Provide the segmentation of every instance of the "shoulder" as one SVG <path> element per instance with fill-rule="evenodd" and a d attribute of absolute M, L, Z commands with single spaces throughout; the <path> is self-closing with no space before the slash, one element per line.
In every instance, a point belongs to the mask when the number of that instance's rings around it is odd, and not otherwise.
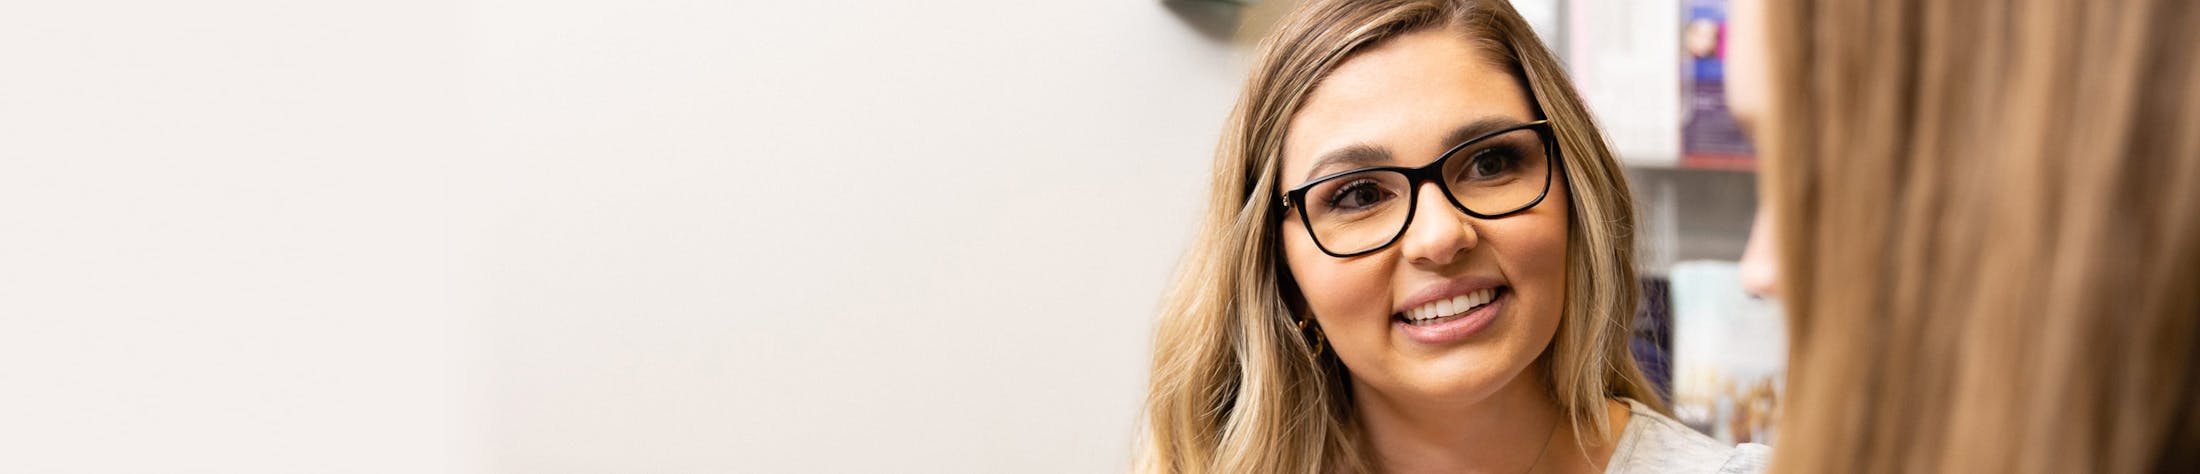
<path fill-rule="evenodd" d="M 1736 445 L 1723 444 L 1631 399 L 1622 399 L 1629 407 L 1631 415 L 1607 464 L 1606 473 L 1706 473 L 1739 474 L 1760 473 L 1766 470 L 1770 454 L 1768 446 L 1751 443 Z"/>

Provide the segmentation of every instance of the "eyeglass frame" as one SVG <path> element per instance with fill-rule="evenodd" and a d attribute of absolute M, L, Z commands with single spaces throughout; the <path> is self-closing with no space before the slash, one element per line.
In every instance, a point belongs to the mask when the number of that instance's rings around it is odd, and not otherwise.
<path fill-rule="evenodd" d="M 1358 168 L 1318 177 L 1286 191 L 1281 206 L 1286 209 L 1295 208 L 1309 237 L 1323 253 L 1335 258 L 1350 258 L 1377 252 L 1396 244 L 1409 228 L 1418 206 L 1420 183 L 1433 180 L 1453 207 L 1469 216 L 1481 219 L 1496 219 L 1511 216 L 1535 207 L 1547 198 L 1558 169 L 1563 169 L 1563 154 L 1557 142 L 1556 132 L 1548 118 L 1510 126 L 1474 137 L 1451 147 L 1430 164 L 1419 167 L 1386 166 Z M 1407 209 L 1404 219 L 1397 232 L 1382 243 L 1366 250 L 1345 254 L 1340 254 L 1329 250 L 1315 233 L 1304 200 L 1312 188 L 1325 182 L 1352 175 L 1372 171 L 1396 172 L 1406 177 L 1408 184 Z M 1459 152 L 1490 138 L 1526 129 L 1537 129 L 1545 148 L 1547 165 L 1543 189 L 1533 200 L 1517 208 L 1498 213 L 1486 214 L 1469 209 L 1451 192 L 1444 176 L 1443 166 Z"/>

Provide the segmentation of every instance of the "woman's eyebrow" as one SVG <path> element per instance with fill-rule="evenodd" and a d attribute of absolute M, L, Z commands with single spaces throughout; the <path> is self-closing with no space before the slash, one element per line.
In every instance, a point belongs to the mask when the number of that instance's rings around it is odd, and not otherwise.
<path fill-rule="evenodd" d="M 1324 169 L 1345 165 L 1354 165 L 1348 169 L 1354 169 L 1391 163 L 1391 153 L 1386 149 L 1375 145 L 1364 143 L 1358 143 L 1327 152 L 1320 156 L 1309 170 L 1306 179 L 1310 180 L 1318 176 Z"/>
<path fill-rule="evenodd" d="M 1350 164 L 1349 170 L 1392 163 L 1392 154 L 1385 148 L 1367 143 L 1357 143 L 1322 154 L 1310 168 L 1305 179 L 1310 180 L 1320 176 L 1323 170 Z M 1447 150 L 1464 142 L 1503 129 L 1525 123 L 1516 119 L 1490 115 L 1457 127 L 1447 134 L 1440 146 Z"/>
<path fill-rule="evenodd" d="M 1447 150 L 1468 141 L 1499 130 L 1519 125 L 1527 122 L 1505 117 L 1492 116 L 1482 118 L 1456 128 L 1446 135 L 1440 146 Z"/>

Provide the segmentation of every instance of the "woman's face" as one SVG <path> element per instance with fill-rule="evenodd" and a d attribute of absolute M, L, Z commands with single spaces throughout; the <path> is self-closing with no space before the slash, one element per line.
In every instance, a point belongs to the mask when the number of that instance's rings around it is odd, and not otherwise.
<path fill-rule="evenodd" d="M 1529 210 L 1495 219 L 1470 218 L 1451 204 L 1434 182 L 1420 182 L 1415 210 L 1402 237 L 1381 251 L 1349 258 L 1334 258 L 1319 249 L 1294 209 L 1283 226 L 1285 261 L 1309 309 L 1357 383 L 1389 398 L 1444 403 L 1472 403 L 1483 399 L 1522 373 L 1553 340 L 1564 299 L 1569 197 L 1563 176 L 1553 176 L 1549 195 Z M 1288 128 L 1283 151 L 1282 189 L 1292 189 L 1313 178 L 1369 166 L 1424 166 L 1458 143 L 1459 132 L 1479 125 L 1528 123 L 1538 118 L 1520 82 L 1454 30 L 1434 30 L 1401 36 L 1357 54 L 1336 68 L 1311 94 Z M 1429 315 L 1423 306 L 1470 302 L 1486 289 L 1492 300 L 1456 316 L 1409 324 L 1407 314 Z M 1332 159 L 1351 154 L 1373 161 L 1346 165 Z"/>

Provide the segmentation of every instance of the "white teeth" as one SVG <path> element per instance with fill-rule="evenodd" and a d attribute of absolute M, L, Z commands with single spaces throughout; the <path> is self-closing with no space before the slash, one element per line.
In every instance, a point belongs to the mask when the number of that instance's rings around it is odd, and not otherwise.
<path fill-rule="evenodd" d="M 1493 300 L 1495 295 L 1495 289 L 1484 289 L 1475 292 L 1429 303 L 1406 311 L 1405 315 L 1409 320 L 1420 321 L 1452 316 L 1464 313 L 1477 307 L 1487 304 Z"/>

